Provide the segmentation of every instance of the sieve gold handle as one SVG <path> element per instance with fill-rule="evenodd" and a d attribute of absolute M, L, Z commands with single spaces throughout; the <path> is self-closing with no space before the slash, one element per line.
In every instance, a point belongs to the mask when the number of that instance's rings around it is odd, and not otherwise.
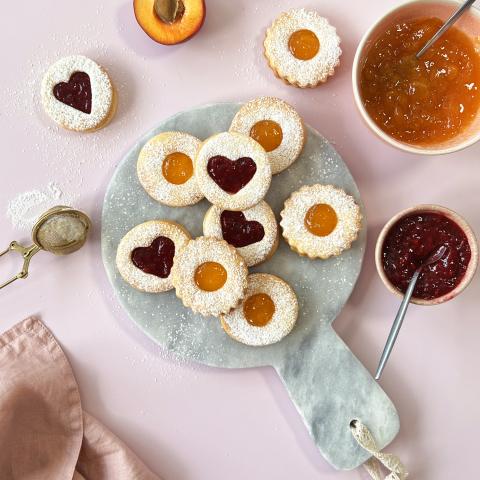
<path fill-rule="evenodd" d="M 17 242 L 16 241 L 12 241 L 7 249 L 0 253 L 0 257 L 12 251 L 17 252 L 21 254 L 23 258 L 23 263 L 22 270 L 4 283 L 0 285 L 0 289 L 1 289 L 19 279 L 25 279 L 28 275 L 28 271 L 30 262 L 32 257 L 41 249 L 38 245 L 34 244 L 28 247 L 24 247 Z"/>

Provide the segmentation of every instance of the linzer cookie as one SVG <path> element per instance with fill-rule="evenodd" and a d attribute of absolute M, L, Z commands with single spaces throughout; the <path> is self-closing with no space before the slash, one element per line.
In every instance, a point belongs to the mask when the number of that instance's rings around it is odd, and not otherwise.
<path fill-rule="evenodd" d="M 249 102 L 242 106 L 235 116 L 230 127 L 230 131 L 248 135 L 260 143 L 267 153 L 269 158 L 272 174 L 276 174 L 288 168 L 298 157 L 302 151 L 306 135 L 302 120 L 294 108 L 282 100 L 272 97 L 260 97 Z"/>
<path fill-rule="evenodd" d="M 110 79 L 103 67 L 87 57 L 76 55 L 62 58 L 50 66 L 43 79 L 41 89 L 42 103 L 47 114 L 58 124 L 67 129 L 87 132 L 97 130 L 106 126 L 113 117 L 116 109 L 116 95 Z"/>
<path fill-rule="evenodd" d="M 204 218 L 203 227 L 203 235 L 223 239 L 236 248 L 249 267 L 256 265 L 270 258 L 275 252 L 278 246 L 278 228 L 274 213 L 270 207 L 264 200 L 250 209 L 239 211 L 224 210 L 214 205 L 208 210 Z"/>
<path fill-rule="evenodd" d="M 238 133 L 224 132 L 213 136 L 204 141 L 197 155 L 195 167 L 195 175 L 199 188 L 208 200 L 221 208 L 236 211 L 244 210 L 257 204 L 266 194 L 271 182 L 271 168 L 267 154 L 260 144 L 248 136 Z"/>
<path fill-rule="evenodd" d="M 175 259 L 173 270 L 173 283 L 175 287 L 177 296 L 181 299 L 184 305 L 205 316 L 210 315 L 216 316 L 229 311 L 237 305 L 243 297 L 247 286 L 247 280 L 248 270 L 243 259 L 234 248 L 225 241 L 207 237 L 200 237 L 191 241 L 180 251 Z"/>
<path fill-rule="evenodd" d="M 314 87 L 326 81 L 328 77 L 333 75 L 335 69 L 339 64 L 339 59 L 341 54 L 340 41 L 335 28 L 324 18 L 314 11 L 302 9 L 293 9 L 280 15 L 267 30 L 264 42 L 264 52 L 270 67 L 276 75 L 287 83 L 301 88 Z"/>
<path fill-rule="evenodd" d="M 221 316 L 221 323 L 226 333 L 239 342 L 252 346 L 264 346 L 278 342 L 290 333 L 296 322 L 299 308 L 297 298 L 292 288 L 281 278 L 268 274 L 260 273 L 249 275 L 247 288 L 244 299 L 240 305 L 229 313 Z"/>
<path fill-rule="evenodd" d="M 280 215 L 282 219 L 280 223 L 283 230 L 283 236 L 292 249 L 301 255 L 305 255 L 311 258 L 318 258 L 325 259 L 329 257 L 338 255 L 343 251 L 351 247 L 352 242 L 357 238 L 361 225 L 362 216 L 360 210 L 353 197 L 349 195 L 342 190 L 331 185 L 316 185 L 302 187 L 288 198 Z"/>
<path fill-rule="evenodd" d="M 145 144 L 140 153 L 137 164 L 137 173 L 140 182 L 148 194 L 157 201 L 168 206 L 179 207 L 195 204 L 202 199 L 203 195 L 198 187 L 194 174 L 194 160 L 201 144 L 200 140 L 190 134 L 179 132 L 164 132 L 152 138 Z"/>
<path fill-rule="evenodd" d="M 174 259 L 180 249 L 186 245 L 190 238 L 188 231 L 181 225 L 171 221 L 154 220 L 137 225 L 123 237 L 117 249 L 116 264 L 119 271 L 124 280 L 136 289 L 147 292 L 163 292 L 173 288 L 171 271 Z"/>

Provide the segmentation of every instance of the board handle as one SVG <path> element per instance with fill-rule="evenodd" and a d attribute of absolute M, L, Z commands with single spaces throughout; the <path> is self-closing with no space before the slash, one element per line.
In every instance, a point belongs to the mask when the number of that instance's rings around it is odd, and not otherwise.
<path fill-rule="evenodd" d="M 392 441 L 399 429 L 399 418 L 393 403 L 366 369 L 338 336 L 330 325 L 325 325 L 316 332 L 309 334 L 295 351 L 286 356 L 283 362 L 274 366 L 288 391 L 290 396 L 320 451 L 329 463 L 336 468 L 348 470 L 358 467 L 370 457 L 369 453 L 362 449 L 354 439 L 350 430 L 350 422 L 355 419 L 361 420 L 371 431 L 380 449 Z"/>

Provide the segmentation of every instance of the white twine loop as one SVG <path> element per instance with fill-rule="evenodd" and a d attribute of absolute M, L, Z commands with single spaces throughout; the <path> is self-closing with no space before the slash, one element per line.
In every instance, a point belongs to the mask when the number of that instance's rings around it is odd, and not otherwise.
<path fill-rule="evenodd" d="M 364 467 L 373 480 L 382 480 L 381 466 L 380 461 L 390 472 L 383 480 L 405 480 L 408 475 L 407 471 L 398 457 L 392 454 L 386 453 L 379 451 L 375 441 L 369 429 L 359 420 L 353 420 L 350 424 L 351 433 L 360 446 L 370 453 L 373 456 L 363 464 Z"/>

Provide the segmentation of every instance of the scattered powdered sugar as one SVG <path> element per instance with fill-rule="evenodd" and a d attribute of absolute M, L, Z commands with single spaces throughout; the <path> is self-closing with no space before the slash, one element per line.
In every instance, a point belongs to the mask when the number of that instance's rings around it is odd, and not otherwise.
<path fill-rule="evenodd" d="M 280 15 L 267 30 L 264 43 L 265 53 L 270 66 L 278 76 L 292 84 L 302 87 L 314 87 L 319 83 L 324 82 L 334 73 L 334 69 L 339 65 L 339 59 L 342 52 L 340 48 L 340 39 L 334 27 L 323 17 L 314 11 L 302 9 L 293 9 Z M 308 29 L 316 35 L 320 43 L 320 48 L 317 54 L 310 60 L 300 60 L 294 57 L 290 51 L 288 44 L 290 37 L 295 31 Z"/>
<path fill-rule="evenodd" d="M 243 312 L 243 303 L 238 307 L 229 313 L 221 317 L 223 327 L 227 333 L 235 339 L 248 345 L 255 346 L 260 346 L 269 345 L 277 342 L 289 334 L 296 322 L 298 314 L 298 301 L 294 291 L 285 281 L 274 275 L 261 273 L 248 275 L 248 285 L 245 298 L 248 298 L 256 294 L 263 293 L 269 296 L 272 300 L 275 306 L 275 311 L 270 321 L 263 327 L 252 326 L 246 319 Z"/>
<path fill-rule="evenodd" d="M 58 184 L 50 181 L 46 187 L 31 190 L 20 194 L 10 201 L 7 208 L 7 215 L 14 227 L 26 230 L 31 229 L 41 214 L 50 208 L 59 204 L 61 198 L 63 203 L 68 203 L 72 201 L 72 196 L 66 197 L 63 193 Z"/>
<path fill-rule="evenodd" d="M 300 116 L 293 107 L 283 100 L 273 97 L 260 97 L 249 102 L 242 106 L 235 116 L 230 127 L 230 131 L 241 133 L 245 135 L 250 135 L 251 128 L 258 122 L 264 120 L 269 120 L 274 121 L 280 125 L 283 136 L 281 144 L 274 151 L 267 152 L 272 170 L 272 175 L 279 173 L 287 168 L 297 159 L 301 152 L 305 141 L 305 132 L 302 120 Z"/>

